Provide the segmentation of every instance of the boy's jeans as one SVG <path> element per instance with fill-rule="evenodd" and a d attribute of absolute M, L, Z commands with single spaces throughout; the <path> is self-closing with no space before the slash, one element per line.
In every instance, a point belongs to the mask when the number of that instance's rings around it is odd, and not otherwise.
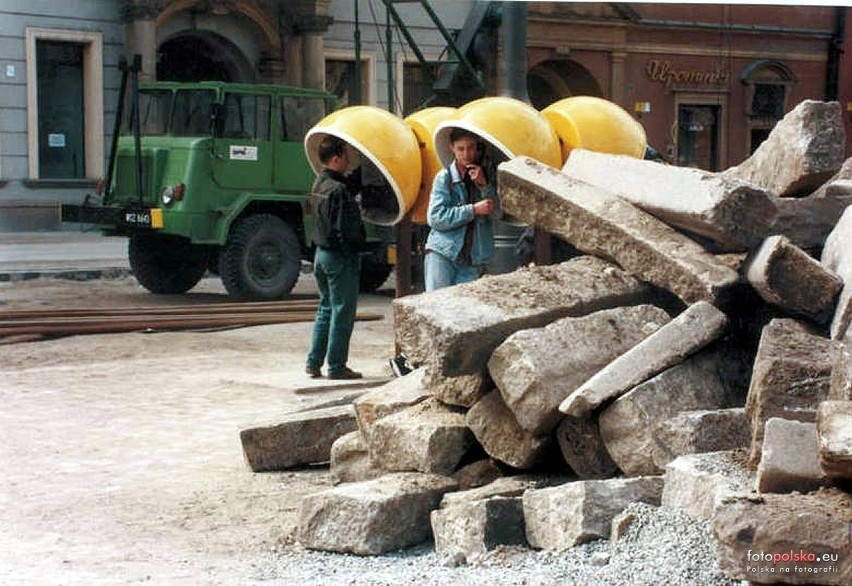
<path fill-rule="evenodd" d="M 425 290 L 429 291 L 444 287 L 472 281 L 476 280 L 480 275 L 481 270 L 479 266 L 463 265 L 444 256 L 434 251 L 428 251 L 425 257 L 424 263 L 425 275 Z"/>

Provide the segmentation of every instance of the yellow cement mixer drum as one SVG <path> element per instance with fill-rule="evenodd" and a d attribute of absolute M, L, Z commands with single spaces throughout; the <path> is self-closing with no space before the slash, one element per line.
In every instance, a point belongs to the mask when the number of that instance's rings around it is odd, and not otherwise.
<path fill-rule="evenodd" d="M 443 107 L 437 106 L 423 109 L 413 113 L 405 118 L 405 122 L 413 131 L 420 146 L 422 167 L 419 195 L 410 214 L 411 221 L 420 224 L 426 224 L 426 220 L 432 185 L 435 177 L 442 167 L 442 163 L 438 157 L 433 140 L 433 134 L 439 124 L 453 115 L 456 109 L 451 107 Z"/>
<path fill-rule="evenodd" d="M 502 155 L 503 161 L 519 156 L 528 156 L 542 163 L 555 167 L 560 167 L 562 162 L 558 136 L 547 120 L 537 110 L 525 102 L 509 97 L 485 97 L 468 103 L 458 108 L 454 115 L 439 124 L 434 136 L 435 147 L 440 159 L 446 165 L 453 159 L 449 141 L 449 135 L 453 128 L 463 128 L 478 136 Z"/>
<path fill-rule="evenodd" d="M 350 106 L 331 113 L 309 130 L 305 138 L 305 149 L 308 160 L 316 173 L 323 168 L 318 156 L 319 143 L 327 136 L 334 136 L 346 142 L 351 150 L 352 168 L 361 164 L 364 183 L 361 202 L 364 219 L 373 223 L 383 225 L 393 225 L 399 222 L 416 202 L 420 190 L 421 174 L 421 153 L 414 131 L 398 116 L 374 106 Z"/>
<path fill-rule="evenodd" d="M 603 153 L 620 154 L 640 158 L 645 154 L 646 134 L 642 125 L 620 106 L 602 98 L 591 96 L 574 96 L 557 101 L 544 109 L 542 113 L 554 128 L 560 139 L 563 164 L 567 159 L 572 149 L 579 148 Z"/>

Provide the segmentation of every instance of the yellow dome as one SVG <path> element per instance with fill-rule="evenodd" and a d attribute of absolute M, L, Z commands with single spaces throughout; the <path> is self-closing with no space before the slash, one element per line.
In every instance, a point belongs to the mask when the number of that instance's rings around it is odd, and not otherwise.
<path fill-rule="evenodd" d="M 581 148 L 592 151 L 614 154 L 621 154 L 639 158 L 643 157 L 647 140 L 645 131 L 641 124 L 619 105 L 601 98 L 590 96 L 575 96 L 560 100 L 542 110 L 542 114 L 550 123 L 560 138 L 563 164 L 573 148 Z"/>
<path fill-rule="evenodd" d="M 435 176 L 443 166 L 435 150 L 433 139 L 433 134 L 438 124 L 453 115 L 456 109 L 451 107 L 431 107 L 413 113 L 403 120 L 413 131 L 420 146 L 422 168 L 419 193 L 418 197 L 411 211 L 410 218 L 412 222 L 419 224 L 426 224 L 426 219 L 432 186 Z"/>
<path fill-rule="evenodd" d="M 365 190 L 362 195 L 362 209 L 365 220 L 382 225 L 393 225 L 400 221 L 417 200 L 420 186 L 421 164 L 421 155 L 417 139 L 409 126 L 399 117 L 387 111 L 371 106 L 352 106 L 335 111 L 324 118 L 306 134 L 304 145 L 307 157 L 314 171 L 318 174 L 323 168 L 318 156 L 319 143 L 327 136 L 334 136 L 346 142 L 354 151 L 350 157 L 352 169 L 361 163 L 364 185 L 382 183 L 375 189 Z"/>
<path fill-rule="evenodd" d="M 439 158 L 444 165 L 452 161 L 453 157 L 449 141 L 449 135 L 453 128 L 463 128 L 475 134 L 501 154 L 501 159 L 505 160 L 520 156 L 528 156 L 542 163 L 559 168 L 562 162 L 558 137 L 548 121 L 535 108 L 524 102 L 510 97 L 486 97 L 468 103 L 457 109 L 454 115 L 439 124 L 434 135 L 434 143 Z"/>

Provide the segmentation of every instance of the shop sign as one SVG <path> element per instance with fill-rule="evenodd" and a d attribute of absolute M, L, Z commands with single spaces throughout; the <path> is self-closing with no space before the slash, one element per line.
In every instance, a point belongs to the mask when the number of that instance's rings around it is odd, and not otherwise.
<path fill-rule="evenodd" d="M 668 87 L 676 83 L 689 84 L 724 85 L 728 83 L 730 77 L 730 73 L 726 71 L 714 70 L 696 70 L 676 69 L 669 60 L 649 60 L 646 66 L 646 74 L 651 81 L 662 83 Z"/>

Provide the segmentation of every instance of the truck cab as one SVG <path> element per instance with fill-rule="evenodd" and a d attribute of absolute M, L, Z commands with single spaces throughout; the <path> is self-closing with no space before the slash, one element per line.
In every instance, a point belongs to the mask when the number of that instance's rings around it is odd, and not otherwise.
<path fill-rule="evenodd" d="M 137 93 L 130 92 L 111 155 L 110 181 L 100 197 L 78 206 L 63 206 L 63 221 L 99 224 L 105 233 L 129 236 L 129 263 L 136 279 L 152 293 L 183 293 L 195 286 L 209 268 L 219 274 L 228 293 L 237 299 L 270 300 L 286 297 L 296 283 L 303 260 L 312 259 L 310 193 L 314 177 L 304 150 L 304 136 L 310 128 L 336 107 L 336 98 L 327 92 L 285 86 L 204 82 L 190 83 L 156 82 L 139 84 Z M 362 290 L 369 291 L 381 285 L 392 270 L 386 252 L 394 236 L 392 228 L 367 224 L 371 250 L 365 251 Z"/>

